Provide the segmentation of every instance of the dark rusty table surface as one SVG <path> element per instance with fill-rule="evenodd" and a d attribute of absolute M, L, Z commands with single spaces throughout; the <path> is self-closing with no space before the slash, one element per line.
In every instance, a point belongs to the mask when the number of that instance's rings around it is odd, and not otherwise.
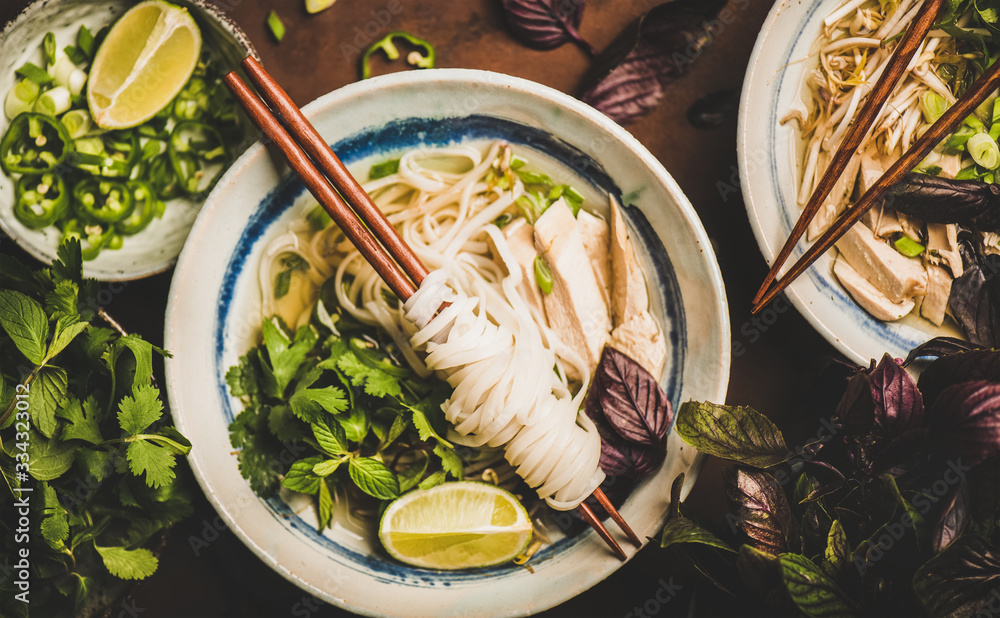
<path fill-rule="evenodd" d="M 741 87 L 752 47 L 772 2 L 768 0 L 732 0 L 730 24 L 709 24 L 713 40 L 652 113 L 627 127 L 663 164 L 691 200 L 712 240 L 726 284 L 733 337 L 733 358 L 728 403 L 753 406 L 786 427 L 795 423 L 794 393 L 811 361 L 835 352 L 788 304 L 778 304 L 768 316 L 750 318 L 750 299 L 767 270 L 749 225 L 739 189 L 736 161 L 736 114 L 715 130 L 692 128 L 685 114 L 693 102 L 706 94 Z M 392 30 L 406 30 L 434 43 L 438 66 L 485 69 L 519 76 L 577 96 L 591 61 L 583 51 L 570 43 L 552 51 L 534 51 L 517 42 L 506 28 L 499 0 L 338 0 L 333 7 L 317 15 L 306 14 L 301 0 L 216 0 L 248 34 L 265 65 L 299 106 L 359 78 L 359 56 L 366 45 Z M 110 616 L 154 618 L 164 616 L 345 616 L 345 611 L 320 603 L 268 569 L 231 532 L 216 530 L 214 510 L 200 497 L 194 516 L 171 531 L 157 573 L 134 589 L 132 597 L 112 609 Z M 678 616 L 709 613 L 742 614 L 747 609 L 736 599 L 724 599 L 651 543 L 610 578 L 542 616 Z M 156 344 L 162 343 L 162 324 L 171 271 L 126 286 L 106 308 L 129 328 Z M 661 0 L 588 0 L 580 32 L 598 50 L 605 48 L 626 25 Z M 726 501 L 721 492 L 721 462 L 709 460 L 688 502 L 692 508 L 721 521 Z M 288 31 L 279 45 L 264 26 L 269 10 L 278 12 Z M 0 24 L 13 19 L 28 0 L 0 0 Z M 9 250 L 13 243 L 3 238 L 0 249 Z M 376 63 L 376 71 L 396 70 Z"/>

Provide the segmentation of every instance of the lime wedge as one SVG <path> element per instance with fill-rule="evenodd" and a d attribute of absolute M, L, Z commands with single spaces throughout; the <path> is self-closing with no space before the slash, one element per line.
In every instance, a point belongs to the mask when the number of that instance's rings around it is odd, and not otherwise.
<path fill-rule="evenodd" d="M 328 8 L 334 4 L 337 0 L 305 0 L 305 7 L 308 13 L 313 14 L 320 12 Z"/>
<path fill-rule="evenodd" d="M 88 79 L 87 98 L 90 111 L 97 125 L 106 129 L 118 129 L 136 126 L 151 118 L 172 100 L 191 76 L 199 58 L 202 39 L 197 25 L 187 9 L 159 0 L 150 0 L 138 4 L 125 13 L 112 27 L 97 52 Z"/>
<path fill-rule="evenodd" d="M 447 483 L 427 490 L 415 490 L 392 502 L 385 511 L 380 523 L 379 538 L 390 555 L 401 561 L 418 567 L 448 570 L 482 567 L 512 560 L 524 550 L 531 538 L 532 528 L 527 512 L 514 495 L 493 485 L 468 481 Z"/>

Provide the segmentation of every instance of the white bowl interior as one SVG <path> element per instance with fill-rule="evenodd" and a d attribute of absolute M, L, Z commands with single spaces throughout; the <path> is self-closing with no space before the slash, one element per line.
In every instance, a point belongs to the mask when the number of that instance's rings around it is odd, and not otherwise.
<path fill-rule="evenodd" d="M 840 4 L 841 0 L 802 2 L 798 0 L 781 0 L 774 5 L 762 29 L 751 57 L 744 84 L 739 116 L 738 153 L 741 182 L 749 218 L 761 251 L 768 263 L 772 263 L 802 211 L 796 200 L 799 183 L 800 155 L 803 145 L 795 122 L 781 124 L 780 119 L 793 109 L 805 110 L 805 75 L 816 66 L 815 60 L 810 61 L 810 51 L 821 31 L 823 18 Z M 828 253 L 787 288 L 785 293 L 798 310 L 828 341 L 849 358 L 863 365 L 887 352 L 902 358 L 914 347 L 935 336 L 963 336 L 954 324 L 936 327 L 926 320 L 912 315 L 893 323 L 880 322 L 858 306 L 838 282 L 832 272 L 833 260 Z M 803 254 L 807 244 L 802 240 L 787 261 L 788 267 Z"/>
<path fill-rule="evenodd" d="M 204 490 L 227 524 L 267 563 L 317 597 L 360 613 L 421 615 L 524 614 L 542 611 L 587 589 L 621 566 L 591 530 L 563 541 L 544 551 L 534 564 L 535 574 L 511 565 L 468 572 L 441 572 L 413 569 L 391 561 L 368 541 L 339 526 L 320 537 L 308 512 L 296 517 L 279 499 L 260 500 L 240 476 L 228 439 L 228 424 L 242 406 L 227 393 L 223 374 L 256 340 L 261 318 L 256 265 L 264 245 L 308 197 L 297 180 L 291 179 L 276 153 L 256 144 L 232 167 L 209 198 L 180 257 L 169 301 L 165 338 L 174 358 L 167 363 L 167 388 L 176 425 L 196 443 L 189 460 Z M 730 340 L 724 290 L 710 244 L 689 203 L 666 172 L 638 142 L 604 116 L 565 95 L 531 82 L 481 71 L 439 70 L 391 75 L 355 84 L 320 98 L 304 110 L 352 171 L 364 178 L 370 165 L 416 145 L 481 144 L 504 138 L 533 163 L 583 189 L 589 203 L 600 208 L 609 189 L 634 206 L 627 214 L 651 288 L 654 314 L 665 328 L 669 358 L 661 382 L 675 405 L 689 399 L 723 401 L 728 380 Z M 696 475 L 696 452 L 672 434 L 665 467 L 631 494 L 621 511 L 639 535 L 653 534 L 662 523 L 668 503 L 670 482 L 681 471 Z"/>

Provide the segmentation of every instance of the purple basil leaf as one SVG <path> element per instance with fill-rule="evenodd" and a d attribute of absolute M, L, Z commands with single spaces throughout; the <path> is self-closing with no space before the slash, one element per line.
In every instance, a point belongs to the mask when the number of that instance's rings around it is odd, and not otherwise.
<path fill-rule="evenodd" d="M 943 508 L 931 534 L 932 550 L 937 553 L 947 548 L 962 534 L 969 521 L 969 507 L 968 486 L 964 478 L 957 486 L 953 488 L 945 499 Z"/>
<path fill-rule="evenodd" d="M 1000 551 L 983 539 L 975 535 L 968 534 L 961 537 L 949 547 L 920 567 L 913 579 L 913 591 L 930 616 L 956 616 L 993 615 L 991 611 L 979 612 L 988 604 L 995 600 L 1000 583 Z"/>
<path fill-rule="evenodd" d="M 922 454 L 926 452 L 927 447 L 928 431 L 925 427 L 909 430 L 891 439 L 880 451 L 875 457 L 872 463 L 870 472 L 873 476 L 886 473 L 898 476 L 915 467 L 920 461 Z"/>
<path fill-rule="evenodd" d="M 984 348 L 965 340 L 952 337 L 936 337 L 916 347 L 911 350 L 904 361 L 903 366 L 907 366 L 917 359 L 924 357 L 936 357 L 938 358 L 961 352 Z"/>
<path fill-rule="evenodd" d="M 961 248 L 965 269 L 963 275 L 953 282 L 948 304 L 955 317 L 972 343 L 995 348 L 1000 347 L 1000 279 L 997 275 L 1000 270 L 1000 256 L 988 256 L 979 261 L 969 243 L 963 243 Z"/>
<path fill-rule="evenodd" d="M 503 6 L 508 24 L 517 38 L 529 46 L 537 49 L 546 50 L 558 47 L 569 41 L 574 41 L 592 56 L 596 55 L 596 50 L 579 35 L 578 29 L 582 20 L 586 0 L 503 0 Z"/>
<path fill-rule="evenodd" d="M 984 524 L 995 518 L 1000 511 L 1000 456 L 996 456 L 979 465 L 969 472 L 970 497 L 971 503 L 971 515 L 974 521 Z"/>
<path fill-rule="evenodd" d="M 726 0 L 675 0 L 654 7 L 626 29 L 596 60 L 596 67 L 581 99 L 623 125 L 630 123 L 657 105 L 667 87 L 685 72 L 689 64 L 693 63 L 714 39 L 713 34 L 705 25 L 726 4 Z"/>
<path fill-rule="evenodd" d="M 930 422 L 935 440 L 943 443 L 959 456 L 960 465 L 973 467 L 1000 452 L 1000 383 L 980 380 L 960 383 L 945 389 L 938 398 L 930 414 Z"/>
<path fill-rule="evenodd" d="M 924 412 L 921 394 L 916 385 L 904 368 L 895 361 L 891 355 L 885 354 L 876 368 L 871 374 L 873 400 L 875 405 L 875 422 L 885 436 L 894 436 L 922 425 Z"/>
<path fill-rule="evenodd" d="M 875 424 L 875 403 L 873 397 L 875 388 L 869 374 L 863 371 L 856 374 L 849 380 L 847 388 L 838 406 L 836 414 L 848 435 L 863 435 L 873 431 Z"/>
<path fill-rule="evenodd" d="M 810 478 L 814 483 L 814 488 L 801 502 L 812 502 L 817 500 L 838 490 L 843 487 L 846 481 L 844 474 L 828 463 L 820 461 L 813 460 L 804 462 L 804 470 L 808 471 Z"/>
<path fill-rule="evenodd" d="M 605 422 L 595 422 L 598 432 L 602 440 L 602 447 L 599 465 L 608 476 L 619 476 L 638 481 L 651 475 L 657 471 L 665 458 L 665 447 L 653 447 L 630 443 L 622 438 Z"/>
<path fill-rule="evenodd" d="M 930 408 L 934 405 L 943 390 L 957 383 L 975 380 L 981 380 L 1000 381 L 1000 351 L 972 350 L 942 357 L 929 364 L 922 373 L 918 381 L 918 386 L 923 394 L 923 399 Z"/>
<path fill-rule="evenodd" d="M 724 470 L 724 488 L 730 503 L 730 510 L 736 514 L 738 527 L 750 540 L 750 545 L 761 551 L 776 555 L 793 550 L 794 530 L 788 501 L 781 485 L 768 472 L 738 466 Z"/>
<path fill-rule="evenodd" d="M 593 379 L 593 385 L 588 396 L 588 405 L 592 401 L 599 407 L 600 413 L 619 436 L 631 443 L 662 448 L 673 415 L 671 407 L 666 395 L 653 376 L 636 362 L 621 352 L 611 347 L 605 347 Z"/>

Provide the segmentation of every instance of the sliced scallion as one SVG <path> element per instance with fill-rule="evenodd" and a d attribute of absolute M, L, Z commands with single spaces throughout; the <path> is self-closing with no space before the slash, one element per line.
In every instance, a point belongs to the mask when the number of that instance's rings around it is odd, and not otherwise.
<path fill-rule="evenodd" d="M 71 93 L 65 86 L 58 86 L 42 93 L 36 102 L 34 108 L 34 112 L 45 114 L 51 116 L 56 116 L 62 114 L 70 109 L 71 105 Z"/>
<path fill-rule="evenodd" d="M 907 257 L 916 257 L 923 253 L 925 249 L 924 245 L 909 237 L 904 235 L 894 241 L 893 245 L 899 253 Z"/>
<path fill-rule="evenodd" d="M 31 111 L 38 97 L 40 90 L 38 84 L 31 80 L 21 79 L 8 93 L 5 99 L 4 108 L 5 114 L 10 120 L 22 112 Z"/>
<path fill-rule="evenodd" d="M 56 61 L 56 49 L 54 33 L 50 31 L 44 36 L 42 45 L 43 53 L 49 66 L 53 65 Z"/>
<path fill-rule="evenodd" d="M 41 86 L 47 85 L 53 81 L 53 77 L 44 70 L 29 61 L 15 71 L 15 73 L 19 76 L 32 81 Z"/>
<path fill-rule="evenodd" d="M 273 10 L 268 13 L 266 22 L 269 29 L 272 34 L 277 41 L 281 42 L 285 34 L 285 27 L 279 16 Z"/>
<path fill-rule="evenodd" d="M 985 133 L 980 133 L 971 137 L 966 146 L 970 155 L 977 164 L 989 170 L 997 169 L 1000 165 L 1000 148 L 995 140 Z"/>
<path fill-rule="evenodd" d="M 537 256 L 534 262 L 534 269 L 535 277 L 541 291 L 545 294 L 549 294 L 552 292 L 553 282 L 551 271 L 541 256 Z"/>
<path fill-rule="evenodd" d="M 920 105 L 924 118 L 927 123 L 932 124 L 938 120 L 949 107 L 948 102 L 940 95 L 933 91 L 928 91 L 921 96 Z"/>
<path fill-rule="evenodd" d="M 75 109 L 67 112 L 60 119 L 64 126 L 68 131 L 71 138 L 75 139 L 83 136 L 90 131 L 92 124 L 91 116 L 87 110 Z"/>

